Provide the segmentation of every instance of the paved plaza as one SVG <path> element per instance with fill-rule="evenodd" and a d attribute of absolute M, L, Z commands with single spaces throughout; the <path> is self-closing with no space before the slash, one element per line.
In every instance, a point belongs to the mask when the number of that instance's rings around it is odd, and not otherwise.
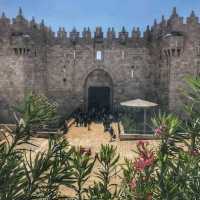
<path fill-rule="evenodd" d="M 135 153 L 132 151 L 136 149 L 136 145 L 138 141 L 134 140 L 124 141 L 120 141 L 119 138 L 118 127 L 117 123 L 113 123 L 112 126 L 117 137 L 115 141 L 110 142 L 110 136 L 108 132 L 104 132 L 104 129 L 102 124 L 92 123 L 91 129 L 89 132 L 87 127 L 78 127 L 72 126 L 69 131 L 65 136 L 71 145 L 76 146 L 80 146 L 88 148 L 91 148 L 92 152 L 92 155 L 99 152 L 101 144 L 108 144 L 113 145 L 117 147 L 117 150 L 121 157 L 120 161 L 122 162 L 123 161 L 125 157 L 129 159 L 133 159 L 135 154 Z M 151 145 L 156 148 L 158 143 L 157 141 L 151 140 Z"/>

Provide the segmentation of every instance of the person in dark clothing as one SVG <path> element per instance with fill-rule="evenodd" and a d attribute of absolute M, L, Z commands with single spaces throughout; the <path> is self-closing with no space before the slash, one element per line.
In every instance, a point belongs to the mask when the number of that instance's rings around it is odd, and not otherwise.
<path fill-rule="evenodd" d="M 74 117 L 75 119 L 75 126 L 78 127 L 79 125 L 79 119 L 77 114 L 76 113 Z"/>
<path fill-rule="evenodd" d="M 111 126 L 111 122 L 108 116 L 106 119 L 106 129 L 109 130 Z"/>
<path fill-rule="evenodd" d="M 84 125 L 84 117 L 83 113 L 80 113 L 80 126 L 83 127 Z"/>
<path fill-rule="evenodd" d="M 83 121 L 84 125 L 84 127 L 87 127 L 87 118 L 88 118 L 86 113 L 84 113 Z"/>
<path fill-rule="evenodd" d="M 103 120 L 104 133 L 105 132 L 107 131 L 106 122 L 106 117 L 104 115 Z"/>
<path fill-rule="evenodd" d="M 88 131 L 92 130 L 91 129 L 92 120 L 90 116 L 89 115 L 87 121 L 88 127 Z"/>
<path fill-rule="evenodd" d="M 110 141 L 111 143 L 113 138 L 114 132 L 114 131 L 111 125 L 109 129 L 108 130 L 108 131 L 110 135 Z"/>
<path fill-rule="evenodd" d="M 112 140 L 114 139 L 115 141 L 116 137 L 116 134 L 115 136 L 114 130 L 112 126 L 110 126 L 109 131 L 111 137 L 110 142 L 114 141 Z"/>

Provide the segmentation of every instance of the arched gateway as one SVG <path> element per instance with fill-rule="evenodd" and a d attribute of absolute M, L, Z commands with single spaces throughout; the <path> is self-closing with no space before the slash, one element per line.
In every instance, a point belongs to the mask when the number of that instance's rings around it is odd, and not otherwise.
<path fill-rule="evenodd" d="M 98 109 L 102 109 L 104 108 L 110 111 L 112 110 L 113 98 L 113 82 L 111 76 L 105 71 L 101 69 L 97 69 L 89 73 L 85 81 L 85 88 L 84 92 L 85 102 L 85 106 L 86 110 L 90 110 L 93 108 Z"/>

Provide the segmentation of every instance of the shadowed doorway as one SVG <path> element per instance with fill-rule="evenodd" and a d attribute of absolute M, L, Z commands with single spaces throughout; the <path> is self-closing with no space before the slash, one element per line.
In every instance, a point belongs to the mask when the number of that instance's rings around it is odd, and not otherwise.
<path fill-rule="evenodd" d="M 91 72 L 90 72 L 85 80 L 85 84 L 84 85 L 85 88 L 84 93 L 84 99 L 85 97 L 84 103 L 85 107 L 84 107 L 86 112 L 92 109 L 93 108 L 95 108 L 95 110 L 101 110 L 104 108 L 108 111 L 112 111 L 113 99 L 113 82 L 111 77 L 108 72 L 107 72 L 102 69 L 96 69 Z"/>
<path fill-rule="evenodd" d="M 110 92 L 110 88 L 108 87 L 89 87 L 88 90 L 88 110 L 94 109 L 98 110 L 107 109 L 105 110 L 110 110 Z"/>

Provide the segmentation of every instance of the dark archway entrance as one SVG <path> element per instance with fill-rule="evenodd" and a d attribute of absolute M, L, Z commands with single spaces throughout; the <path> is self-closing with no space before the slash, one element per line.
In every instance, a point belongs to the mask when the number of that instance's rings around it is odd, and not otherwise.
<path fill-rule="evenodd" d="M 108 111 L 110 111 L 111 107 L 110 102 L 110 97 L 111 93 L 110 92 L 110 88 L 108 87 L 89 87 L 88 90 L 88 110 L 94 109 L 98 110 L 102 110 L 104 109 Z"/>
<path fill-rule="evenodd" d="M 107 111 L 112 111 L 113 97 L 113 82 L 111 77 L 107 72 L 102 69 L 97 69 L 89 73 L 85 81 L 85 91 L 84 89 L 85 95 L 84 93 L 85 101 L 85 110 L 87 110 L 87 111 L 93 108 L 98 109 L 102 109 L 104 108 L 109 110 Z"/>

